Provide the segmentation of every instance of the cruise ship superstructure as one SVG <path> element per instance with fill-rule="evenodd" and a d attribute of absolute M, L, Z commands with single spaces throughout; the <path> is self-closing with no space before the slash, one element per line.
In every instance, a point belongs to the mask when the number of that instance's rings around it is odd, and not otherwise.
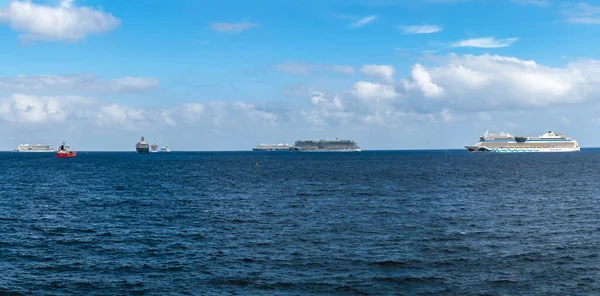
<path fill-rule="evenodd" d="M 54 150 L 51 145 L 45 144 L 19 144 L 14 150 L 14 152 L 54 152 Z"/>
<path fill-rule="evenodd" d="M 151 145 L 150 148 L 150 152 L 154 153 L 157 152 L 158 152 L 158 145 L 155 143 Z"/>
<path fill-rule="evenodd" d="M 309 152 L 358 152 L 362 151 L 355 141 L 338 138 L 331 140 L 299 140 L 295 142 L 293 146 L 281 143 L 279 144 L 261 144 L 251 150 L 255 151 L 286 151 Z"/>
<path fill-rule="evenodd" d="M 542 135 L 536 137 L 514 136 L 512 134 L 503 132 L 497 133 L 490 133 L 486 131 L 480 138 L 480 141 L 472 145 L 464 146 L 471 152 L 499 152 L 503 153 L 526 152 L 580 152 L 580 147 L 577 141 L 572 139 L 564 134 L 560 134 L 549 131 Z"/>
<path fill-rule="evenodd" d="M 292 148 L 293 151 L 312 152 L 360 152 L 361 148 L 357 145 L 356 141 L 337 138 L 334 140 L 297 140 Z"/>

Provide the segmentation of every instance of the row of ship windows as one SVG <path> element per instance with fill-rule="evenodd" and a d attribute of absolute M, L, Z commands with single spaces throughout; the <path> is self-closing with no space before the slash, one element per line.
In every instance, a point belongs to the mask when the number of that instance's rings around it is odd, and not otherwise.
<path fill-rule="evenodd" d="M 507 149 L 515 149 L 524 148 L 528 149 L 533 148 L 555 148 L 555 146 L 553 145 L 551 146 L 547 144 L 539 144 L 539 145 L 521 146 L 504 146 L 500 148 L 502 149 L 506 148 Z"/>

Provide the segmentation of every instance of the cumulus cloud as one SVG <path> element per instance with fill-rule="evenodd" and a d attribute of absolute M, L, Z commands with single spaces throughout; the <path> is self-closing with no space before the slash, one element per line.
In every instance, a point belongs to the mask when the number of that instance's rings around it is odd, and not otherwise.
<path fill-rule="evenodd" d="M 453 44 L 453 47 L 465 47 L 486 48 L 498 48 L 507 47 L 511 45 L 519 39 L 517 38 L 496 39 L 495 37 L 486 37 L 484 38 L 478 38 L 463 40 L 457 42 Z"/>
<path fill-rule="evenodd" d="M 159 87 L 158 79 L 145 77 L 125 77 L 113 79 L 102 79 L 97 76 L 89 74 L 82 74 L 80 75 L 47 75 L 29 76 L 21 75 L 14 77 L 0 77 L 0 90 L 4 90 L 16 92 L 42 92 L 46 93 L 51 92 L 79 92 L 102 93 L 120 93 L 141 92 L 155 89 Z"/>
<path fill-rule="evenodd" d="M 206 108 L 204 104 L 196 103 L 185 103 L 181 111 L 183 118 L 189 123 L 198 121 L 205 112 Z"/>
<path fill-rule="evenodd" d="M 569 23 L 575 24 L 596 25 L 600 24 L 600 6 L 594 6 L 589 4 L 585 2 L 580 2 L 576 4 L 569 4 L 563 12 L 565 16 L 565 21 Z"/>
<path fill-rule="evenodd" d="M 113 103 L 105 106 L 100 106 L 99 111 L 96 115 L 96 124 L 100 127 L 107 127 L 111 128 L 116 127 L 127 130 L 136 130 L 142 127 L 148 127 L 150 123 L 149 121 L 149 117 L 143 109 L 124 106 Z"/>
<path fill-rule="evenodd" d="M 600 95 L 600 61 L 592 60 L 579 60 L 561 68 L 539 65 L 535 61 L 495 55 L 459 55 L 451 54 L 447 56 L 435 56 L 434 65 L 415 64 L 407 78 L 389 82 L 384 79 L 380 82 L 357 81 L 346 91 L 327 96 L 323 92 L 315 91 L 308 93 L 297 92 L 298 95 L 307 97 L 311 107 L 301 109 L 300 114 L 303 119 L 314 127 L 332 126 L 336 123 L 399 126 L 416 122 L 426 122 L 438 124 L 460 122 L 471 112 L 480 121 L 502 120 L 491 115 L 496 112 L 544 108 L 569 104 L 577 104 L 592 100 Z"/>
<path fill-rule="evenodd" d="M 430 34 L 439 32 L 444 31 L 442 27 L 438 25 L 414 25 L 412 26 L 400 26 L 399 29 L 405 34 Z"/>
<path fill-rule="evenodd" d="M 232 23 L 222 22 L 218 22 L 216 23 L 212 23 L 210 26 L 211 29 L 218 32 L 225 33 L 238 33 L 260 26 L 260 24 L 256 23 L 245 22 L 241 23 Z"/>
<path fill-rule="evenodd" d="M 354 22 L 349 25 L 349 28 L 359 28 L 364 26 L 376 20 L 377 20 L 378 16 L 376 15 L 372 15 L 360 19 Z"/>
<path fill-rule="evenodd" d="M 13 29 L 24 33 L 19 36 L 22 40 L 29 41 L 33 40 L 56 41 L 67 41 L 74 42 L 85 38 L 91 34 L 98 34 L 116 29 L 120 24 L 120 20 L 109 13 L 106 13 L 99 9 L 95 9 L 90 7 L 75 7 L 72 0 L 65 0 L 61 1 L 60 6 L 55 7 L 36 4 L 30 1 L 23 1 L 18 0 L 10 2 L 7 8 L 0 9 L 0 22 L 6 23 Z"/>
<path fill-rule="evenodd" d="M 301 76 L 307 76 L 311 75 L 317 71 L 322 71 L 335 72 L 350 75 L 354 74 L 354 67 L 345 65 L 331 65 L 316 63 L 318 64 L 313 64 L 300 61 L 288 60 L 284 62 L 273 66 L 277 70 L 289 74 Z"/>
<path fill-rule="evenodd" d="M 399 95 L 396 91 L 393 85 L 389 85 L 380 83 L 367 82 L 363 81 L 360 81 L 355 83 L 351 93 L 355 95 L 356 97 L 367 100 L 386 99 L 393 99 L 398 97 Z"/>
<path fill-rule="evenodd" d="M 276 124 L 278 120 L 278 116 L 274 113 L 262 110 L 253 104 L 246 102 L 241 101 L 237 101 L 233 103 L 233 107 L 234 107 L 243 112 L 251 119 L 256 120 L 272 125 Z"/>
<path fill-rule="evenodd" d="M 384 80 L 389 82 L 393 81 L 393 77 L 395 73 L 395 70 L 393 66 L 387 65 L 365 65 L 359 70 L 365 75 L 377 78 L 380 78 Z"/>
<path fill-rule="evenodd" d="M 4 99 L 0 99 L 0 119 L 17 124 L 33 124 L 63 122 L 71 118 L 77 118 L 87 115 L 82 110 L 88 109 L 94 106 L 95 100 L 74 96 L 66 96 L 62 97 L 52 96 L 35 96 L 18 93 Z"/>
<path fill-rule="evenodd" d="M 86 127 L 92 130 L 132 130 L 164 129 L 168 131 L 179 129 L 200 130 L 218 135 L 241 135 L 240 129 L 252 127 L 255 131 L 265 127 L 269 130 L 310 127 L 323 132 L 330 130 L 338 131 L 340 125 L 348 130 L 361 129 L 372 130 L 373 126 L 404 128 L 415 126 L 458 124 L 465 117 L 491 126 L 509 120 L 521 124 L 517 119 L 498 116 L 499 112 L 517 111 L 543 113 L 534 109 L 563 110 L 563 106 L 590 102 L 600 97 L 600 60 L 577 60 L 563 67 L 552 67 L 541 65 L 534 61 L 495 55 L 461 55 L 451 54 L 413 65 L 404 79 L 361 81 L 348 82 L 343 88 L 332 88 L 317 89 L 309 87 L 295 89 L 290 94 L 302 99 L 285 102 L 285 108 L 277 108 L 275 102 L 225 101 L 200 101 L 177 104 L 167 108 L 156 108 L 71 96 L 41 96 L 17 93 L 0 100 L 0 123 L 10 127 L 26 125 L 40 127 L 67 124 Z M 559 114 L 554 120 L 565 125 L 570 123 L 560 117 L 572 115 Z M 393 77 L 375 71 L 371 78 Z"/>
<path fill-rule="evenodd" d="M 235 118 L 230 116 L 230 111 L 239 110 L 249 119 L 261 121 L 265 123 L 272 123 L 278 119 L 276 115 L 261 109 L 250 103 L 239 101 L 231 104 L 219 101 L 212 101 L 204 104 L 198 103 L 186 103 L 166 108 L 135 107 L 108 101 L 78 96 L 40 96 L 15 93 L 6 98 L 0 98 L 0 120 L 21 126 L 46 126 L 58 123 L 68 123 L 74 126 L 92 126 L 99 129 L 122 130 L 142 130 L 155 126 L 167 126 L 174 127 L 181 123 L 187 125 L 193 125 L 200 124 L 219 129 L 235 122 Z"/>
<path fill-rule="evenodd" d="M 416 64 L 412 70 L 412 82 L 405 83 L 405 88 L 408 90 L 414 89 L 418 89 L 422 92 L 425 97 L 430 98 L 436 98 L 444 96 L 444 89 L 433 82 L 430 74 L 421 64 Z"/>
<path fill-rule="evenodd" d="M 580 103 L 590 99 L 600 92 L 600 62 L 593 60 L 581 60 L 570 64 L 564 68 L 556 68 L 539 65 L 533 61 L 523 60 L 512 57 L 505 57 L 494 55 L 483 55 L 479 56 L 469 55 L 460 56 L 451 54 L 444 61 L 443 65 L 427 69 L 419 65 L 414 67 L 411 81 L 405 82 L 406 90 L 420 89 L 424 97 L 430 97 L 434 94 L 444 98 L 445 104 L 452 104 L 453 108 L 469 110 L 480 110 L 543 107 L 552 105 Z"/>

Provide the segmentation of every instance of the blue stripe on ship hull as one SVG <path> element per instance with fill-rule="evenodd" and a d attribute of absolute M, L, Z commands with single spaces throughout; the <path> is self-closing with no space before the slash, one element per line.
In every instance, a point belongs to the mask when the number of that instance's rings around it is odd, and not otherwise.
<path fill-rule="evenodd" d="M 540 150 L 538 149 L 491 149 L 492 152 L 507 153 L 511 153 L 528 152 L 540 152 Z"/>

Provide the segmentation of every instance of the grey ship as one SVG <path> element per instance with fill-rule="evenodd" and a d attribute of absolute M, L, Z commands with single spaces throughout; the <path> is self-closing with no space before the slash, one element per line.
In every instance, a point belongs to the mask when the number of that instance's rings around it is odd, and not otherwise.
<path fill-rule="evenodd" d="M 296 141 L 294 145 L 291 149 L 292 151 L 309 152 L 360 152 L 361 148 L 357 145 L 356 141 L 337 138 L 334 140 L 300 140 Z"/>
<path fill-rule="evenodd" d="M 136 149 L 137 153 L 144 154 L 149 153 L 149 150 L 150 146 L 145 140 L 143 136 L 140 141 L 136 144 Z"/>

